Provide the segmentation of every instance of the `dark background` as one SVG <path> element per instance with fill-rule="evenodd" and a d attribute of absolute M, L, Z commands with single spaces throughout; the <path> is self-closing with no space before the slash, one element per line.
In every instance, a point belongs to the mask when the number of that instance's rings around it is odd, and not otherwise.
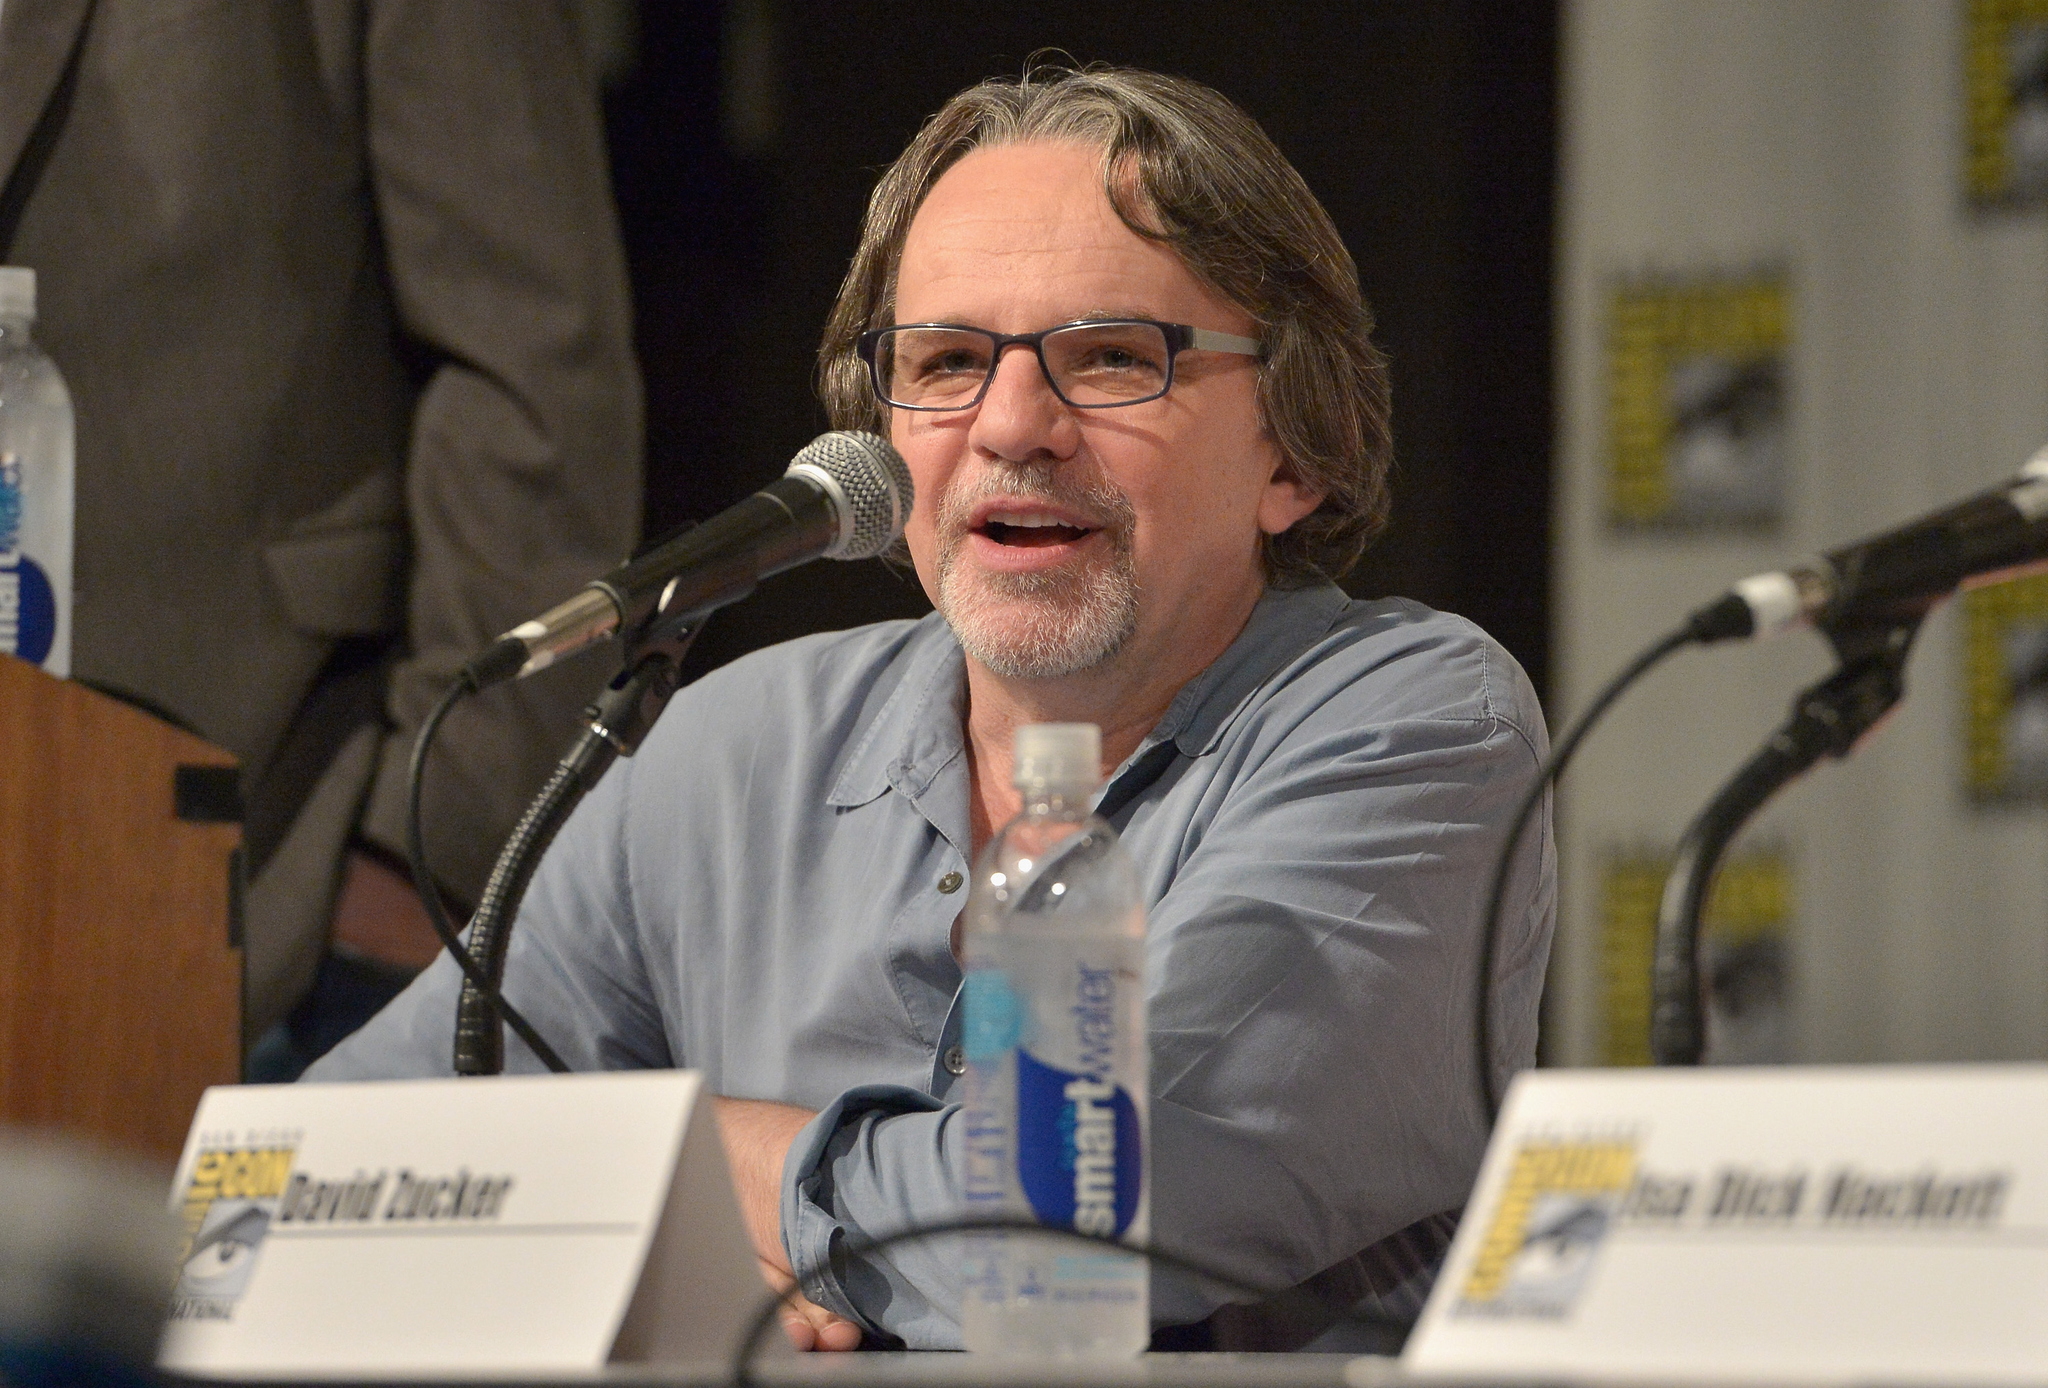
<path fill-rule="evenodd" d="M 1548 669 L 1551 276 L 1557 37 L 1554 3 L 1463 0 L 1264 6 L 1221 0 L 1110 5 L 1067 3 L 956 11 L 904 4 L 731 0 L 727 5 L 641 0 L 630 58 L 607 92 L 607 117 L 648 391 L 648 536 L 715 513 L 778 475 L 793 453 L 826 425 L 810 384 L 819 332 L 855 244 L 867 191 L 925 118 L 955 91 L 989 75 L 1015 74 L 1037 49 L 1186 75 L 1215 87 L 1249 110 L 1296 165 L 1343 231 L 1393 365 L 1397 456 L 1392 527 L 1345 584 L 1357 595 L 1402 594 L 1472 617 L 1505 643 L 1544 691 Z M 929 610 L 914 577 L 873 563 L 811 565 L 775 579 L 710 624 L 690 663 L 699 671 L 776 639 Z"/>

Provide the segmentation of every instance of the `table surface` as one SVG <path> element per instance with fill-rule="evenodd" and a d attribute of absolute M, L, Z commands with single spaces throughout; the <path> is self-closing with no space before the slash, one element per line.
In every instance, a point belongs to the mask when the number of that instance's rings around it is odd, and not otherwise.
<path fill-rule="evenodd" d="M 1202 1353 L 1148 1354 L 1129 1360 L 1012 1359 L 949 1353 L 868 1352 L 855 1354 L 824 1354 L 764 1359 L 753 1367 L 752 1380 L 760 1388 L 1026 1388 L 1039 1384 L 1055 1388 L 1381 1388 L 1398 1378 L 1396 1360 L 1371 1356 L 1297 1353 Z M 467 1381 L 495 1388 L 558 1388 L 570 1384 L 662 1385 L 666 1388 L 718 1388 L 731 1382 L 727 1366 L 617 1366 L 595 1375 L 431 1380 L 440 1388 Z M 164 1375 L 169 1383 L 198 1383 L 203 1381 Z M 393 1379 L 360 1381 L 393 1388 Z M 241 1388 L 267 1380 L 233 1380 Z M 354 1381 L 333 1380 L 334 1388 Z"/>
<path fill-rule="evenodd" d="M 1479 1379 L 1462 1385 L 1447 1379 L 1407 1379 L 1395 1358 L 1341 1354 L 1223 1353 L 1149 1354 L 1129 1361 L 1011 1360 L 961 1354 L 871 1352 L 774 1358 L 757 1364 L 751 1378 L 757 1388 L 1074 1388 L 1423 1388 L 1488 1388 Z M 645 1385 L 649 1388 L 721 1388 L 732 1381 L 725 1367 L 631 1366 L 610 1368 L 598 1374 L 423 1380 L 437 1388 L 474 1383 L 480 1388 L 585 1388 L 591 1384 Z M 1750 1381 L 1727 1388 L 1815 1388 L 1812 1380 L 1780 1385 Z M 1554 1377 L 1522 1381 L 1518 1388 L 1561 1388 L 1564 1381 Z M 365 1388 L 395 1388 L 397 1379 L 361 1380 Z M 172 1374 L 159 1376 L 165 1384 L 198 1383 Z M 235 1380 L 235 1388 L 254 1388 L 255 1380 Z M 320 1381 L 331 1388 L 358 1380 Z M 1644 1380 L 1642 1388 L 1673 1388 Z M 1874 1380 L 1863 1388 L 1892 1388 Z M 1607 1380 L 1598 1388 L 1616 1388 L 1617 1380 Z M 1491 1388 L 1515 1388 L 1498 1380 Z M 2048 1374 L 2043 1375 L 2039 1388 L 2048 1388 Z"/>

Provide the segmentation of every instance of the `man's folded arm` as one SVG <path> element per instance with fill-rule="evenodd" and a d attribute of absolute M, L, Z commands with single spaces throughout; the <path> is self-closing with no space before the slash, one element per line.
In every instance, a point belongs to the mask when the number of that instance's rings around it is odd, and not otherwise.
<path fill-rule="evenodd" d="M 1478 1104 L 1473 1026 L 1480 916 L 1491 863 L 1537 760 L 1531 737 L 1499 719 L 1425 719 L 1297 740 L 1240 783 L 1150 912 L 1148 982 L 1151 990 L 1153 1241 L 1221 1270 L 1242 1286 L 1288 1288 L 1392 1235 L 1461 1206 L 1486 1141 Z M 784 1241 L 802 1287 L 815 1302 L 920 1348 L 958 1345 L 958 1241 L 933 1240 L 852 1258 L 847 1242 L 958 1215 L 959 1113 L 909 1089 L 867 1089 L 848 1093 L 794 1143 L 784 1170 Z M 1513 1053 L 1527 1063 L 1551 911 L 1547 833 L 1533 833 L 1520 848 L 1495 995 Z M 1226 1302 L 1255 1300 L 1241 1290 L 1156 1271 L 1152 1286 L 1155 1324 L 1192 1323 Z"/>

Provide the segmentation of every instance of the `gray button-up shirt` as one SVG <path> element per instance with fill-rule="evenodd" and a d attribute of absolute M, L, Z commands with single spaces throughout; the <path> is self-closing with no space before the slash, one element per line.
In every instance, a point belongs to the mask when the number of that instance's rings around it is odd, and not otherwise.
<path fill-rule="evenodd" d="M 1411 1316 L 1475 1174 L 1487 1133 L 1477 1096 L 1474 996 L 1487 871 L 1545 747 L 1538 701 L 1515 662 L 1472 624 L 1401 600 L 1354 602 L 1327 586 L 1267 595 L 1227 652 L 1181 691 L 1158 725 L 1106 784 L 1098 804 L 1135 857 L 1146 897 L 1154 1239 L 1257 1286 L 1286 1287 L 1333 1268 L 1318 1284 Z M 576 1068 L 695 1067 L 715 1092 L 822 1109 L 785 1161 L 782 1236 L 803 1288 L 817 1303 L 915 1346 L 958 1346 L 956 1250 L 941 1239 L 852 1260 L 832 1253 L 846 1238 L 958 1215 L 962 1150 L 952 1093 L 961 973 L 949 946 L 970 844 L 963 653 L 935 617 L 798 640 L 746 657 L 679 692 L 637 756 L 616 766 L 572 817 L 536 874 L 514 932 L 503 990 Z M 1554 863 L 1546 820 L 1519 851 L 1493 984 L 1497 1074 L 1530 1062 L 1554 910 Z M 309 1076 L 326 1080 L 448 1074 L 458 971 L 445 958 Z M 1154 1273 L 1154 1322 L 1191 1323 L 1233 1296 L 1228 1289 Z M 539 1068 L 523 1045 L 508 1037 L 508 1069 Z"/>

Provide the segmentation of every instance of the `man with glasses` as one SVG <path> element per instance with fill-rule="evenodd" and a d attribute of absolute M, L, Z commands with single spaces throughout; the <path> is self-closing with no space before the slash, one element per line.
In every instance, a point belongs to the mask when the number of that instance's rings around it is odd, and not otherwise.
<path fill-rule="evenodd" d="M 578 1067 L 689 1066 L 706 1072 L 763 1268 L 805 1293 L 790 1331 L 799 1344 L 848 1348 L 865 1334 L 925 1347 L 958 1345 L 958 1245 L 939 1240 L 848 1257 L 847 1240 L 958 1215 L 959 912 L 972 857 L 1019 805 L 1010 783 L 1012 734 L 1024 722 L 1089 721 L 1101 727 L 1107 784 L 1099 805 L 1136 857 L 1147 899 L 1155 1239 L 1260 1287 L 1297 1286 L 1412 1319 L 1469 1188 L 1486 1136 L 1473 1024 L 1486 871 L 1544 747 L 1537 700 L 1510 658 L 1471 625 L 1403 601 L 1353 602 L 1332 584 L 1384 520 L 1387 382 L 1349 257 L 1321 207 L 1254 123 L 1212 91 L 1175 78 L 1100 69 L 981 84 L 949 102 L 882 179 L 823 344 L 821 386 L 836 425 L 886 430 L 908 462 L 917 490 L 906 545 L 936 616 L 792 642 L 737 662 L 685 690 L 646 744 L 587 799 L 540 869 L 515 933 L 504 991 Z M 1528 1062 L 1553 913 L 1547 828 L 1519 849 L 1491 996 L 1497 1078 Z M 446 1072 L 456 975 L 446 960 L 317 1073 L 324 1078 Z M 1154 1271 L 1152 1309 L 1162 1327 L 1212 1318 L 1229 1290 Z M 1229 1311 L 1210 1320 L 1212 1343 L 1297 1343 L 1318 1328 Z"/>

